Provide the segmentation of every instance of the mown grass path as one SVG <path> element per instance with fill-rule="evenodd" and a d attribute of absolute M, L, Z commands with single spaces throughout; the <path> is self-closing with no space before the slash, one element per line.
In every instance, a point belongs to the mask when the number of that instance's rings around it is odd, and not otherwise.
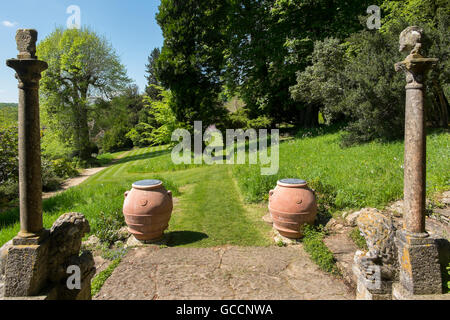
<path fill-rule="evenodd" d="M 177 206 L 174 211 L 169 230 L 169 246 L 184 246 L 207 247 L 223 245 L 263 246 L 272 244 L 269 238 L 270 229 L 261 221 L 261 216 L 264 212 L 251 207 L 245 207 L 238 189 L 232 177 L 229 166 L 223 165 L 215 165 L 178 172 L 174 174 L 183 183 L 188 183 L 183 190 Z"/>
<path fill-rule="evenodd" d="M 149 158 L 157 155 L 164 152 L 167 148 L 164 146 L 159 146 L 157 147 L 152 147 L 146 148 L 134 149 L 130 151 L 123 157 L 117 160 L 115 164 L 104 170 L 98 174 L 89 179 L 90 183 L 101 181 L 104 179 L 109 179 L 120 176 L 128 166 L 144 161 Z"/>

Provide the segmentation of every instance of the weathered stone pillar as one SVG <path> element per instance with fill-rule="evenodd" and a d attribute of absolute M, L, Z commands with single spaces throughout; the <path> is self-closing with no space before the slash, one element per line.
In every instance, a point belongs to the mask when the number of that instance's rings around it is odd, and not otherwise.
<path fill-rule="evenodd" d="M 19 233 L 13 240 L 13 245 L 8 252 L 5 275 L 5 297 L 12 297 L 37 295 L 46 284 L 47 274 L 48 243 L 47 238 L 48 233 L 43 229 L 42 212 L 42 192 L 41 169 L 40 139 L 39 102 L 39 82 L 42 72 L 48 68 L 47 62 L 37 60 L 36 51 L 37 31 L 19 29 L 16 35 L 17 46 L 19 53 L 16 59 L 10 59 L 5 63 L 16 71 L 16 77 L 19 82 L 19 182 L 20 204 L 20 219 L 21 229 Z"/>
<path fill-rule="evenodd" d="M 24 238 L 32 238 L 40 235 L 43 230 L 42 213 L 42 191 L 41 168 L 40 139 L 39 100 L 39 81 L 41 78 L 41 73 L 49 67 L 45 61 L 39 61 L 35 55 L 36 51 L 37 31 L 33 30 L 18 30 L 16 37 L 17 47 L 19 51 L 18 59 L 13 59 L 7 60 L 7 65 L 16 71 L 16 77 L 19 81 L 19 181 L 20 203 L 20 216 L 21 230 L 18 236 Z"/>
<path fill-rule="evenodd" d="M 411 52 L 404 61 L 395 65 L 396 71 L 403 71 L 406 75 L 407 87 L 406 85 L 405 141 L 404 188 L 404 229 L 397 232 L 396 241 L 398 251 L 400 270 L 400 289 L 394 290 L 394 298 L 401 299 L 408 295 L 418 295 L 442 293 L 442 282 L 436 241 L 427 234 L 425 227 L 426 171 L 426 134 L 424 104 L 424 83 L 427 72 L 437 63 L 438 59 L 423 57 L 420 52 L 422 46 L 421 42 L 423 30 L 417 27 L 409 27 L 400 34 L 400 52 Z"/>

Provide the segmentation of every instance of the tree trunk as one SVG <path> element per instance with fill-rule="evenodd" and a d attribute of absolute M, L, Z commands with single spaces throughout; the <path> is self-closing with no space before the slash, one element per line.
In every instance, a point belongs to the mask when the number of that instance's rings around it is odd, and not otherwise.
<path fill-rule="evenodd" d="M 83 160 L 89 160 L 91 157 L 91 147 L 90 143 L 89 130 L 87 120 L 87 109 L 85 105 L 83 104 L 80 108 L 80 124 L 79 128 L 80 142 L 80 158 Z"/>
<path fill-rule="evenodd" d="M 77 122 L 78 139 L 79 139 L 77 148 L 79 152 L 79 156 L 81 160 L 89 160 L 91 157 L 91 147 L 90 142 L 88 122 L 87 105 L 87 89 L 81 92 L 81 101 L 78 102 L 77 111 L 78 109 L 78 124 Z"/>
<path fill-rule="evenodd" d="M 309 128 L 316 127 L 319 125 L 319 106 L 315 105 L 307 105 L 306 107 L 301 110 L 301 113 L 299 118 L 300 120 L 300 125 L 303 127 Z"/>

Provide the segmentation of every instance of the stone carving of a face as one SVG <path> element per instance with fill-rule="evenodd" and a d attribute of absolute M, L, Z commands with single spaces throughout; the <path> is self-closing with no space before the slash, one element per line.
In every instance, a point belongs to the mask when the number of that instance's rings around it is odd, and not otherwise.
<path fill-rule="evenodd" d="M 413 54 L 418 54 L 421 46 L 422 35 L 424 30 L 420 28 L 415 26 L 413 26 L 405 29 L 400 35 L 400 52 L 407 52 Z"/>
<path fill-rule="evenodd" d="M 35 55 L 36 51 L 37 31 L 30 29 L 19 29 L 16 34 L 16 38 L 17 48 L 19 52 L 18 59 L 33 59 L 37 57 Z"/>

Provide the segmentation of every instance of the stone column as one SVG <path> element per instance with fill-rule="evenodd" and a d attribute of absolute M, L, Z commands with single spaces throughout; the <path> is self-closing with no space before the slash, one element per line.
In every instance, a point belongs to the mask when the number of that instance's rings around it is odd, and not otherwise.
<path fill-rule="evenodd" d="M 46 283 L 47 277 L 48 239 L 48 232 L 43 228 L 42 213 L 42 192 L 41 169 L 40 139 L 39 102 L 39 82 L 42 72 L 48 68 L 47 62 L 37 60 L 36 53 L 37 30 L 18 30 L 16 36 L 17 47 L 20 52 L 16 59 L 10 59 L 6 61 L 7 66 L 13 68 L 16 72 L 16 77 L 19 82 L 19 181 L 20 203 L 20 219 L 21 229 L 19 233 L 13 240 L 13 245 L 8 251 L 5 274 L 5 297 L 32 296 L 38 294 Z"/>
<path fill-rule="evenodd" d="M 442 283 L 436 241 L 427 234 L 425 227 L 426 172 L 426 134 L 424 104 L 424 83 L 427 72 L 437 63 L 438 59 L 423 57 L 420 52 L 422 46 L 421 42 L 423 30 L 417 27 L 409 27 L 400 34 L 400 52 L 411 52 L 405 60 L 394 65 L 397 71 L 403 71 L 406 75 L 405 145 L 404 182 L 404 229 L 397 232 L 396 243 L 399 251 L 400 283 L 393 298 L 400 298 L 410 295 L 437 294 L 442 292 Z"/>
<path fill-rule="evenodd" d="M 22 238 L 32 238 L 40 235 L 43 230 L 42 213 L 42 191 L 41 168 L 40 139 L 39 100 L 39 81 L 41 78 L 41 73 L 48 68 L 47 62 L 39 61 L 35 55 L 36 51 L 37 30 L 18 30 L 16 36 L 17 47 L 19 52 L 17 59 L 13 59 L 7 60 L 7 66 L 12 68 L 17 72 L 16 77 L 19 82 L 19 182 L 20 204 L 20 216 L 21 230 L 18 236 Z"/>

